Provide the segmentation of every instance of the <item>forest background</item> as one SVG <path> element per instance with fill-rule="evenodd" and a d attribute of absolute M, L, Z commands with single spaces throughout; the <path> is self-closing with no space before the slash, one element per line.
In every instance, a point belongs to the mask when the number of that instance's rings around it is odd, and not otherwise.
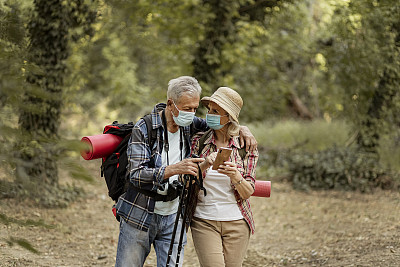
<path fill-rule="evenodd" d="M 265 0 L 173 0 L 151 1 L 98 0 L 94 1 L 62 0 L 0 0 L 0 179 L 1 199 L 26 199 L 43 207 L 65 207 L 83 193 L 81 188 L 63 184 L 61 172 L 67 172 L 66 177 L 90 182 L 97 178 L 80 157 L 80 137 L 100 134 L 104 126 L 116 120 L 120 122 L 135 121 L 151 110 L 154 104 L 165 101 L 168 80 L 183 75 L 195 76 L 203 87 L 203 95 L 209 95 L 220 86 L 230 86 L 243 96 L 244 106 L 240 115 L 241 124 L 249 126 L 259 142 L 260 157 L 257 172 L 257 177 L 278 182 L 289 182 L 294 188 L 303 190 L 322 189 L 354 191 L 370 193 L 377 189 L 398 190 L 400 181 L 400 57 L 400 3 L 396 0 L 377 1 L 325 0 L 285 1 Z M 15 223 L 11 215 L 0 213 L 3 223 Z M 30 249 L 29 245 L 11 237 L 5 237 L 10 244 L 19 243 Z M 196 115 L 204 117 L 205 111 L 202 107 Z"/>

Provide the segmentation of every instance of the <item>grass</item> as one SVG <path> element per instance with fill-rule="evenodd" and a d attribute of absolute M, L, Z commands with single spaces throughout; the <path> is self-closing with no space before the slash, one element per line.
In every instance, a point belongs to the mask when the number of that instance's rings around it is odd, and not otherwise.
<path fill-rule="evenodd" d="M 282 149 L 291 148 L 295 146 L 300 146 L 300 148 L 310 152 L 314 152 L 325 149 L 334 145 L 340 146 L 344 146 L 346 142 L 349 138 L 350 128 L 344 121 L 327 122 L 322 120 L 317 120 L 309 122 L 290 120 L 285 120 L 276 123 L 266 122 L 259 123 L 249 126 L 256 138 L 260 146 L 269 148 Z"/>
<path fill-rule="evenodd" d="M 291 120 L 284 120 L 276 122 L 265 122 L 248 125 L 258 141 L 260 148 L 265 148 L 269 151 L 275 154 L 264 155 L 261 153 L 259 163 L 260 167 L 258 171 L 261 175 L 274 176 L 286 170 L 270 164 L 276 161 L 270 158 L 274 157 L 282 151 L 296 147 L 298 150 L 306 152 L 316 152 L 327 149 L 333 146 L 343 147 L 350 139 L 352 134 L 351 130 L 351 126 L 344 121 L 338 120 L 330 122 L 323 120 L 315 120 L 310 122 Z M 386 168 L 391 169 L 400 174 L 400 146 L 399 133 L 394 133 L 390 136 L 382 136 L 379 151 L 381 164 Z"/>

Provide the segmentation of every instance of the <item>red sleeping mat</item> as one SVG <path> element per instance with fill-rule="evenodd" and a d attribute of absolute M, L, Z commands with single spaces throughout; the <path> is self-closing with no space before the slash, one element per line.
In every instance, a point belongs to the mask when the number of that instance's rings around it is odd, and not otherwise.
<path fill-rule="evenodd" d="M 269 181 L 256 180 L 255 185 L 255 190 L 252 196 L 263 197 L 270 197 L 271 187 L 271 182 Z"/>
<path fill-rule="evenodd" d="M 85 160 L 89 160 L 101 158 L 105 157 L 111 154 L 117 147 L 123 138 L 116 135 L 110 134 L 99 134 L 101 135 L 88 136 L 81 138 L 81 142 L 88 144 L 87 149 L 81 150 L 81 155 Z"/>

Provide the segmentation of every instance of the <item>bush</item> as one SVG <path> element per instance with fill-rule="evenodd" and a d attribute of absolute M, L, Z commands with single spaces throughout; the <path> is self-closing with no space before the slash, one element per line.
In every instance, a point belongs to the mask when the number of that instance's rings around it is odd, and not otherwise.
<path fill-rule="evenodd" d="M 389 135 L 382 135 L 379 150 L 379 156 L 363 153 L 357 150 L 355 145 L 347 147 L 355 137 L 350 138 L 351 127 L 343 121 L 338 120 L 330 122 L 319 120 L 309 122 L 289 120 L 274 123 L 266 122 L 249 126 L 258 141 L 260 155 L 257 170 L 257 178 L 279 181 L 283 179 L 292 182 L 295 188 L 304 190 L 319 189 L 358 190 L 364 192 L 370 191 L 374 188 L 379 187 L 384 189 L 397 188 L 400 183 L 400 160 L 399 132 L 393 132 Z"/>
<path fill-rule="evenodd" d="M 382 168 L 378 161 L 377 157 L 371 154 L 364 153 L 354 148 L 342 148 L 334 147 L 315 153 L 293 152 L 287 159 L 288 167 L 291 174 L 290 178 L 295 188 L 304 190 L 315 189 L 329 189 L 352 190 L 358 190 L 362 192 L 369 192 L 375 188 L 390 189 L 398 186 L 394 178 L 394 174 Z"/>

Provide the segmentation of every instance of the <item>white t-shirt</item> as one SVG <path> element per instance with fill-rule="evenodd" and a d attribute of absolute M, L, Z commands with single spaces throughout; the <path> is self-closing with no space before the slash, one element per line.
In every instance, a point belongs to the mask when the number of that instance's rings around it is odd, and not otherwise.
<path fill-rule="evenodd" d="M 180 140 L 180 130 L 174 133 L 168 132 L 168 136 L 169 150 L 168 154 L 169 160 L 169 165 L 177 163 L 181 161 Z M 173 200 L 168 202 L 160 201 L 156 201 L 154 211 L 156 214 L 167 216 L 165 215 L 170 215 L 176 213 L 179 205 L 179 196 Z M 162 166 L 167 166 L 167 157 L 165 149 L 163 149 L 162 154 Z M 157 190 L 158 194 L 167 195 L 168 185 L 167 183 L 164 191 Z M 170 177 L 168 183 L 172 183 L 173 181 L 178 179 L 178 174 Z M 183 143 L 182 157 L 184 157 L 185 146 L 185 142 Z"/>
<path fill-rule="evenodd" d="M 201 190 L 198 197 L 198 203 L 194 215 L 196 217 L 204 219 L 220 221 L 229 221 L 242 219 L 243 217 L 236 202 L 236 199 L 234 195 L 234 191 L 230 184 L 230 178 L 226 175 L 220 173 L 216 170 L 212 170 L 210 167 L 207 171 L 203 184 L 207 192 L 206 196 L 204 196 L 204 192 Z"/>

